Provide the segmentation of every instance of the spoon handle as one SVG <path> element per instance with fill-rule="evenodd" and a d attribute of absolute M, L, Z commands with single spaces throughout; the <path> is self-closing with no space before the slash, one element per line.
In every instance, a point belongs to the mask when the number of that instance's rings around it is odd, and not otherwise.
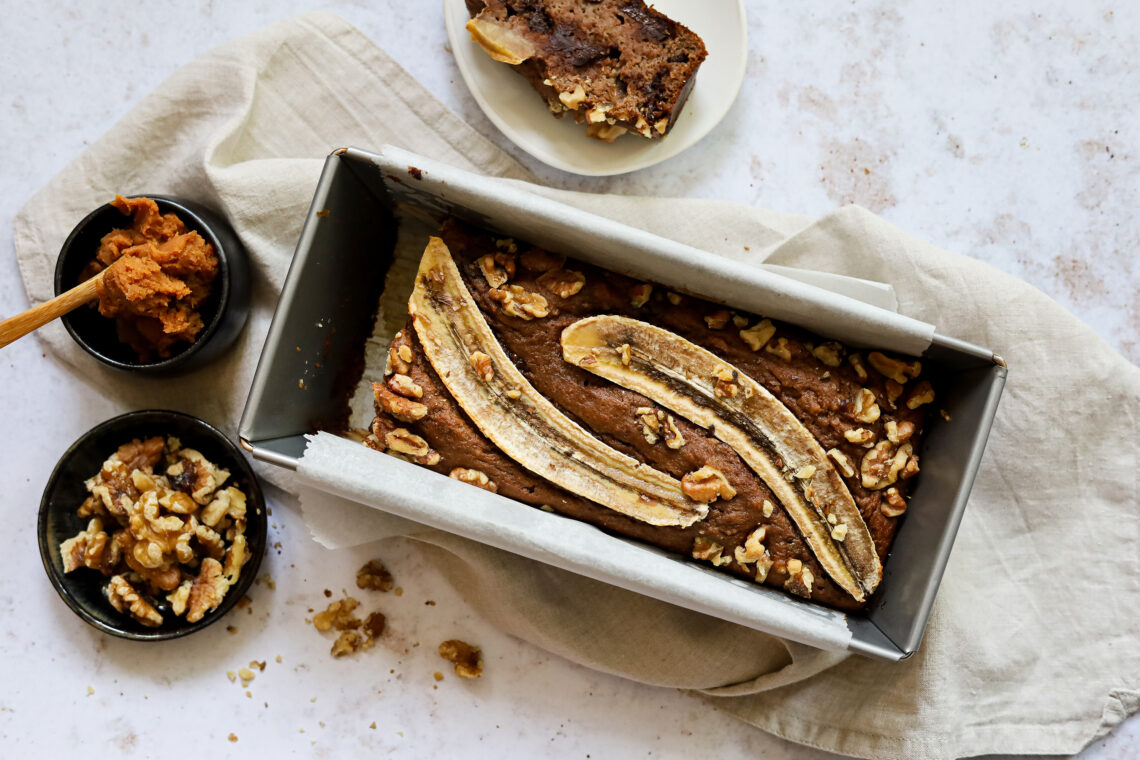
<path fill-rule="evenodd" d="M 97 297 L 96 289 L 103 273 L 100 273 L 56 297 L 0 322 L 0 347 L 6 346 L 21 337 L 89 302 Z"/>

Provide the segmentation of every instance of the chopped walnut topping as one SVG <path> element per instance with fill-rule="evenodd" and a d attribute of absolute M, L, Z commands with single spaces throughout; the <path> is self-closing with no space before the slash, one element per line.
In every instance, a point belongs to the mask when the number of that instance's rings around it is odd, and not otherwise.
<path fill-rule="evenodd" d="M 813 348 L 811 352 L 820 362 L 829 367 L 839 367 L 842 362 L 842 353 L 843 349 L 842 345 L 836 342 L 829 342 Z"/>
<path fill-rule="evenodd" d="M 312 620 L 314 627 L 322 632 L 334 629 L 341 631 L 359 628 L 361 624 L 360 620 L 352 614 L 359 605 L 359 601 L 352 597 L 347 596 L 343 599 L 335 601 L 329 604 L 325 611 L 316 613 Z"/>
<path fill-rule="evenodd" d="M 933 402 L 935 398 L 935 394 L 931 385 L 928 381 L 921 381 L 914 389 L 907 399 L 906 404 L 907 408 L 913 410 L 925 404 Z"/>
<path fill-rule="evenodd" d="M 498 288 L 508 282 L 515 273 L 514 258 L 503 253 L 483 255 L 475 261 L 488 284 L 492 288 Z"/>
<path fill-rule="evenodd" d="M 449 477 L 475 486 L 489 491 L 493 493 L 497 493 L 497 484 L 489 478 L 486 474 L 479 470 L 467 468 L 454 468 L 449 473 Z"/>
<path fill-rule="evenodd" d="M 733 325 L 737 328 L 740 329 L 747 327 L 748 321 L 746 317 L 742 315 L 734 314 L 732 318 Z"/>
<path fill-rule="evenodd" d="M 917 455 L 911 454 L 902 470 L 899 474 L 899 478 L 903 480 L 907 480 L 911 478 L 919 472 L 918 459 Z"/>
<path fill-rule="evenodd" d="M 734 558 L 740 565 L 751 563 L 761 562 L 769 559 L 768 552 L 762 542 L 766 536 L 766 527 L 761 525 L 756 528 L 746 539 L 744 545 L 734 548 Z"/>
<path fill-rule="evenodd" d="M 537 278 L 537 282 L 546 289 L 564 299 L 570 298 L 582 290 L 586 282 L 585 276 L 580 272 L 571 270 L 557 269 L 548 272 Z"/>
<path fill-rule="evenodd" d="M 635 410 L 635 414 L 641 424 L 643 436 L 648 444 L 653 445 L 659 440 L 659 435 L 661 424 L 660 413 L 649 407 L 640 407 Z"/>
<path fill-rule="evenodd" d="M 861 381 L 867 379 L 868 374 L 862 360 L 862 355 L 857 353 L 849 355 L 848 360 L 851 364 L 857 376 Z"/>
<path fill-rule="evenodd" d="M 762 512 L 765 517 L 771 517 L 774 512 L 774 506 L 772 502 L 768 500 L 764 500 L 762 507 Z"/>
<path fill-rule="evenodd" d="M 683 298 L 680 294 L 670 291 L 666 293 L 667 299 L 671 305 L 677 306 L 681 304 Z"/>
<path fill-rule="evenodd" d="M 617 349 L 621 360 L 621 363 L 625 366 L 629 366 L 631 361 L 631 347 L 627 344 L 623 344 Z"/>
<path fill-rule="evenodd" d="M 576 83 L 573 90 L 567 91 L 560 91 L 558 95 L 560 101 L 568 108 L 572 110 L 577 110 L 587 97 L 584 89 L 580 83 Z"/>
<path fill-rule="evenodd" d="M 908 363 L 887 356 L 881 352 L 873 351 L 868 354 L 868 361 L 879 373 L 901 385 L 905 385 L 909 379 L 917 378 L 921 371 L 921 362 Z"/>
<path fill-rule="evenodd" d="M 907 503 L 900 494 L 897 488 L 892 487 L 885 490 L 885 499 L 880 502 L 880 512 L 887 517 L 897 517 L 902 515 L 907 510 Z"/>
<path fill-rule="evenodd" d="M 641 283 L 633 286 L 629 289 L 630 303 L 634 308 L 640 308 L 648 302 L 652 294 L 653 286 L 645 283 Z"/>
<path fill-rule="evenodd" d="M 709 561 L 715 566 L 720 566 L 729 564 L 732 560 L 731 558 L 722 554 L 724 548 L 721 544 L 703 536 L 698 536 L 694 541 L 691 553 L 692 557 L 696 559 Z"/>
<path fill-rule="evenodd" d="M 406 375 L 411 369 L 412 352 L 407 345 L 402 345 L 398 347 L 395 345 L 391 345 L 388 350 L 387 364 L 385 368 L 385 376 L 395 373 Z M 401 353 L 406 353 L 408 357 L 406 360 L 402 357 Z"/>
<path fill-rule="evenodd" d="M 389 591 L 393 588 L 394 580 L 392 575 L 380 560 L 374 559 L 369 561 L 356 572 L 356 584 L 358 588 L 383 592 Z"/>
<path fill-rule="evenodd" d="M 737 376 L 735 372 L 723 366 L 717 369 L 715 376 L 714 395 L 721 398 L 734 398 L 740 391 L 740 387 L 737 382 Z"/>
<path fill-rule="evenodd" d="M 412 457 L 422 457 L 427 455 L 431 449 L 426 440 L 420 436 L 413 434 L 405 428 L 399 428 L 386 434 L 385 442 L 388 449 Z"/>
<path fill-rule="evenodd" d="M 740 336 L 752 351 L 758 351 L 766 345 L 775 334 L 776 328 L 770 320 L 764 319 L 753 326 L 739 331 Z"/>
<path fill-rule="evenodd" d="M 856 394 L 853 404 L 853 416 L 857 421 L 870 424 L 878 420 L 881 414 L 879 406 L 875 402 L 876 400 L 874 392 L 867 388 L 863 388 Z"/>
<path fill-rule="evenodd" d="M 685 439 L 677 427 L 674 419 L 672 415 L 667 415 L 662 429 L 662 435 L 668 448 L 677 450 L 683 447 L 686 443 Z"/>
<path fill-rule="evenodd" d="M 887 379 L 885 383 L 885 394 L 888 406 L 892 409 L 896 408 L 896 402 L 904 389 L 902 385 L 892 379 Z"/>
<path fill-rule="evenodd" d="M 398 356 L 402 361 L 409 363 L 413 360 L 414 355 L 410 346 L 404 344 L 399 346 L 397 350 Z M 398 332 L 398 336 L 402 334 Z"/>
<path fill-rule="evenodd" d="M 115 575 L 110 578 L 105 591 L 111 606 L 121 613 L 129 613 L 135 620 L 149 627 L 156 627 L 161 625 L 163 621 L 161 614 L 121 575 Z"/>
<path fill-rule="evenodd" d="M 840 523 L 831 530 L 831 537 L 836 541 L 842 542 L 845 538 L 849 529 L 845 523 Z"/>
<path fill-rule="evenodd" d="M 547 272 L 560 269 L 564 264 L 566 260 L 565 256 L 548 252 L 542 249 L 536 248 L 532 248 L 520 256 L 520 262 L 523 267 L 531 271 L 538 272 Z"/>
<path fill-rule="evenodd" d="M 426 416 L 428 409 L 426 405 L 395 394 L 384 385 L 380 383 L 373 383 L 373 393 L 376 403 L 386 412 L 396 419 L 403 422 L 415 422 Z"/>
<path fill-rule="evenodd" d="M 690 499 L 708 504 L 719 498 L 730 501 L 737 493 L 729 483 L 726 476 L 719 470 L 708 465 L 682 476 L 682 490 Z"/>
<path fill-rule="evenodd" d="M 719 330 L 725 328 L 732 317 L 731 313 L 726 309 L 721 309 L 704 317 L 704 320 L 710 330 Z"/>
<path fill-rule="evenodd" d="M 530 292 L 517 285 L 509 285 L 509 286 L 491 289 L 488 294 L 491 299 L 499 303 L 504 314 L 526 320 L 545 317 L 549 315 L 549 307 L 545 297 L 537 293 Z"/>
<path fill-rule="evenodd" d="M 453 639 L 441 643 L 438 650 L 441 657 L 453 663 L 455 674 L 461 678 L 472 679 L 481 677 L 483 670 L 483 662 L 481 650 L 462 641 Z"/>
<path fill-rule="evenodd" d="M 401 396 L 408 398 L 419 399 L 423 397 L 423 389 L 406 374 L 396 373 L 390 376 L 387 381 L 388 388 L 393 392 Z"/>
<path fill-rule="evenodd" d="M 857 428 L 844 431 L 844 436 L 846 440 L 857 445 L 869 446 L 875 441 L 875 436 L 873 432 L 865 428 Z"/>
<path fill-rule="evenodd" d="M 777 339 L 774 345 L 771 342 L 763 348 L 765 352 L 772 354 L 785 361 L 790 361 L 792 357 L 787 338 L 782 337 Z"/>
<path fill-rule="evenodd" d="M 789 576 L 784 585 L 785 589 L 791 593 L 804 598 L 811 598 L 812 587 L 814 576 L 810 569 L 804 566 L 799 559 L 790 559 L 785 566 Z"/>
<path fill-rule="evenodd" d="M 810 480 L 814 475 L 816 471 L 816 467 L 813 465 L 806 465 L 794 471 L 793 475 L 796 479 L 805 480 Z"/>
<path fill-rule="evenodd" d="M 871 490 L 880 490 L 896 482 L 900 473 L 907 464 L 912 455 L 912 445 L 906 442 L 897 448 L 890 441 L 884 440 L 879 443 L 864 456 L 861 465 L 861 482 L 864 487 Z"/>
<path fill-rule="evenodd" d="M 509 254 L 515 254 L 519 250 L 513 238 L 499 238 L 494 241 L 497 249 L 502 252 Z"/>
<path fill-rule="evenodd" d="M 469 358 L 470 363 L 480 378 L 485 382 L 489 382 L 493 379 L 494 373 L 493 364 L 490 356 L 481 351 L 474 351 Z"/>
<path fill-rule="evenodd" d="M 914 423 L 908 421 L 898 422 L 892 420 L 885 423 L 884 428 L 888 440 L 893 443 L 897 444 L 905 442 L 913 436 L 915 429 Z"/>
<path fill-rule="evenodd" d="M 826 452 L 835 462 L 842 474 L 846 477 L 853 477 L 855 473 L 854 468 L 849 458 L 843 452 L 836 448 L 832 448 Z"/>

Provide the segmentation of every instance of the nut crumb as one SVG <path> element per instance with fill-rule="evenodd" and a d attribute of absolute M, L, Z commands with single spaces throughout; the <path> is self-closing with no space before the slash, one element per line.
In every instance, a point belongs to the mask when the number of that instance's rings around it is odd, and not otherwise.
<path fill-rule="evenodd" d="M 236 743 L 238 740 L 238 736 L 235 734 L 231 732 L 228 736 L 228 740 L 232 743 Z"/>

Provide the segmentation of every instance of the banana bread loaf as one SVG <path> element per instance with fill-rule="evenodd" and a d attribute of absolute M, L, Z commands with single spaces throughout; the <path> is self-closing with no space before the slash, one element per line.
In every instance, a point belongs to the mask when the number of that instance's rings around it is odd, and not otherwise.
<path fill-rule="evenodd" d="M 366 444 L 484 489 L 706 562 L 732 574 L 847 611 L 862 608 L 875 589 L 917 467 L 924 416 L 935 394 L 918 361 L 856 351 L 789 325 L 735 311 L 448 220 L 425 251 L 409 306 L 411 317 L 390 346 L 385 382 L 373 384 L 376 413 Z"/>
<path fill-rule="evenodd" d="M 701 39 L 689 29 L 649 7 L 641 0 L 466 0 L 472 18 L 466 26 L 473 39 L 494 59 L 514 66 L 544 98 L 555 117 L 570 113 L 576 122 L 587 124 L 588 135 L 610 142 L 628 131 L 649 139 L 660 139 L 672 128 L 692 88 L 697 69 L 708 54 Z"/>

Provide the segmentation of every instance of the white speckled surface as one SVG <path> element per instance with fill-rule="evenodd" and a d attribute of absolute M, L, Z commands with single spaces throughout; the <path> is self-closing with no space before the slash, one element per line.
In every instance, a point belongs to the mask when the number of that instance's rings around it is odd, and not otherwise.
<path fill-rule="evenodd" d="M 7 531 L 0 538 L 0 609 L 8 620 L 0 637 L 0 757 L 57 753 L 123 757 L 276 754 L 351 757 L 359 754 L 582 757 L 693 756 L 795 758 L 832 757 L 753 731 L 684 694 L 635 684 L 579 668 L 500 633 L 466 607 L 424 560 L 398 543 L 381 549 L 405 594 L 361 597 L 366 607 L 387 612 L 392 629 L 378 648 L 354 660 L 331 661 L 327 641 L 304 622 L 308 609 L 324 603 L 323 590 L 350 587 L 354 571 L 376 548 L 330 554 L 308 541 L 292 501 L 276 492 L 270 540 L 283 543 L 262 565 L 276 583 L 254 587 L 252 612 L 233 615 L 234 634 L 219 626 L 181 642 L 141 646 L 104 637 L 70 615 L 39 570 L 33 518 L 43 484 L 65 446 L 94 424 L 121 411 L 72 384 L 32 338 L 0 352 L 0 404 L 6 429 L 3 464 L 8 490 L 0 505 Z M 751 56 L 743 94 L 720 127 L 688 153 L 652 169 L 613 179 L 585 180 L 544 168 L 512 149 L 544 182 L 582 190 L 721 198 L 814 215 L 854 200 L 915 234 L 1015 273 L 1058 299 L 1134 362 L 1140 361 L 1140 267 L 1132 266 L 1140 249 L 1140 127 L 1136 119 L 1140 7 L 1133 3 L 967 2 L 938 6 L 913 2 L 750 3 Z M 61 1 L 4 3 L 5 46 L 0 47 L 0 168 L 0 315 L 26 307 L 12 251 L 11 219 L 23 201 L 183 62 L 225 40 L 312 7 L 296 0 L 242 3 L 188 2 L 177 4 Z M 510 151 L 461 85 L 447 47 L 438 2 L 346 1 L 326 5 L 354 22 L 468 121 Z M 478 642 L 485 650 L 488 676 L 476 683 L 432 679 L 444 664 L 433 652 L 439 641 L 455 636 Z M 1081 754 L 1088 760 L 1122 760 L 1140 755 L 1140 719 L 1133 718 Z M 224 676 L 254 659 L 268 661 L 246 694 Z"/>

